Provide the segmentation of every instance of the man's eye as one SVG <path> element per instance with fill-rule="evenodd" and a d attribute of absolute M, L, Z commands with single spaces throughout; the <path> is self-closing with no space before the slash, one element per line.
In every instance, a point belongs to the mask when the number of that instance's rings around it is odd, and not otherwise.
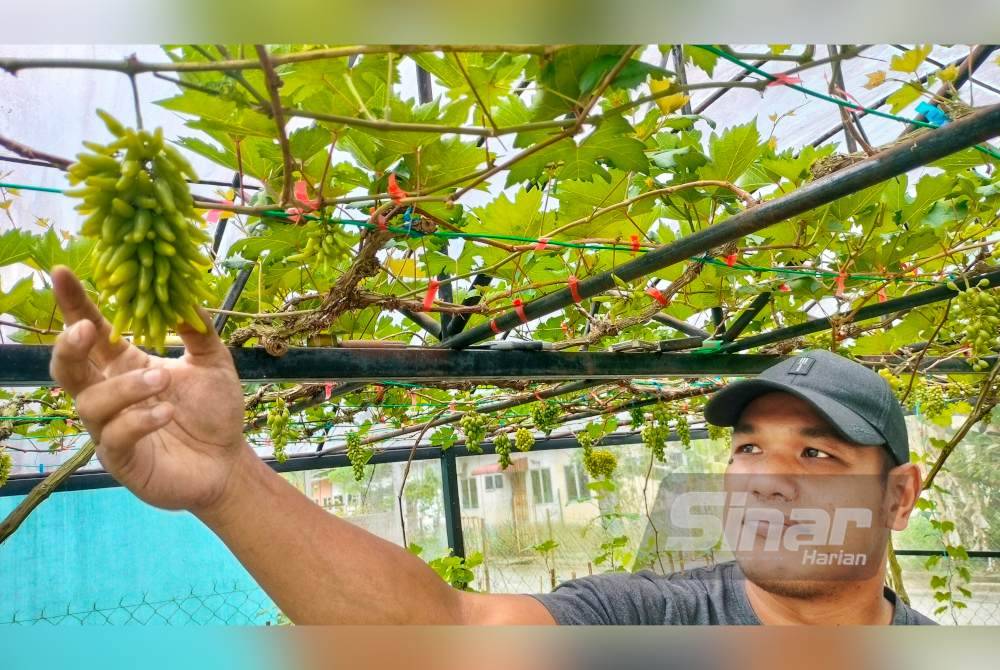
<path fill-rule="evenodd" d="M 757 445 L 751 444 L 745 444 L 739 446 L 735 449 L 735 453 L 744 454 L 751 454 L 760 453 L 760 449 Z"/>
<path fill-rule="evenodd" d="M 833 457 L 828 454 L 815 448 L 806 448 L 803 453 L 806 457 L 811 458 L 823 458 L 827 459 Z"/>

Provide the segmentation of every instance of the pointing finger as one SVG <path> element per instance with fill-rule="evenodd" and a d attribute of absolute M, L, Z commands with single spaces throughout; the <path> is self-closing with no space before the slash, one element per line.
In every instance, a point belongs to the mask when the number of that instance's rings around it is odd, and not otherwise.
<path fill-rule="evenodd" d="M 97 370 L 88 357 L 96 341 L 96 333 L 93 323 L 87 319 L 75 323 L 57 337 L 50 362 L 50 376 L 74 398 L 89 387 L 104 380 L 104 376 Z"/>
<path fill-rule="evenodd" d="M 87 296 L 83 286 L 70 269 L 64 266 L 54 266 L 50 273 L 53 283 L 54 294 L 66 324 L 71 325 L 83 320 L 91 321 L 97 333 L 93 353 L 94 361 L 103 367 L 129 349 L 130 345 L 122 340 L 114 344 L 110 343 L 109 338 L 111 331 L 110 325 L 103 317 L 96 306 Z"/>

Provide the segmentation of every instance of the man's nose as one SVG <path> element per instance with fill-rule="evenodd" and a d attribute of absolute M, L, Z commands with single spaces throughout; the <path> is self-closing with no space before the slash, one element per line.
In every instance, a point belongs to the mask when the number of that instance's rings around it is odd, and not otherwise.
<path fill-rule="evenodd" d="M 774 473 L 758 473 L 745 475 L 744 489 L 756 499 L 764 502 L 777 500 L 792 501 L 798 497 L 798 488 L 794 475 Z"/>

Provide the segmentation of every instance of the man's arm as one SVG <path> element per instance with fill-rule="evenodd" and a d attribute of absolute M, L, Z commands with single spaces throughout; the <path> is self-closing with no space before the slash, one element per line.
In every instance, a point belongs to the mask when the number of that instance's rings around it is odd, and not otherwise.
<path fill-rule="evenodd" d="M 474 624 L 555 624 L 554 619 L 540 602 L 527 595 L 480 594 L 460 591 L 449 586 L 425 562 L 408 551 L 323 510 L 267 466 L 247 447 L 232 473 L 225 493 L 214 508 L 198 512 L 197 516 L 221 538 L 287 616 L 297 623 Z"/>
<path fill-rule="evenodd" d="M 81 419 L 97 445 L 96 454 L 107 471 L 143 501 L 160 508 L 190 510 L 216 532 L 280 607 L 295 623 L 494 623 L 527 624 L 555 622 L 544 606 L 529 596 L 476 594 L 454 590 L 416 556 L 322 510 L 259 460 L 243 438 L 244 400 L 232 358 L 205 316 L 206 333 L 178 325 L 186 350 L 182 359 L 167 359 L 151 356 L 124 341 L 109 342 L 110 327 L 67 267 L 52 268 L 54 292 L 67 327 L 57 339 L 50 368 L 53 377 L 74 399 Z"/>

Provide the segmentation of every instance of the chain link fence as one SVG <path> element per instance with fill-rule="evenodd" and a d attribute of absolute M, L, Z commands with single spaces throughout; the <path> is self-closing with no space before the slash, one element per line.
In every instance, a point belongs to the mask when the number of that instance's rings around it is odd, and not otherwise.
<path fill-rule="evenodd" d="M 47 608 L 37 612 L 12 613 L 0 620 L 0 625 L 194 625 L 279 625 L 287 622 L 267 595 L 256 584 L 234 583 L 214 584 L 204 589 L 191 588 L 189 592 L 168 598 L 154 599 L 145 595 L 121 597 L 117 604 L 109 606 L 94 603 L 91 607 L 67 606 L 63 609 Z"/>

